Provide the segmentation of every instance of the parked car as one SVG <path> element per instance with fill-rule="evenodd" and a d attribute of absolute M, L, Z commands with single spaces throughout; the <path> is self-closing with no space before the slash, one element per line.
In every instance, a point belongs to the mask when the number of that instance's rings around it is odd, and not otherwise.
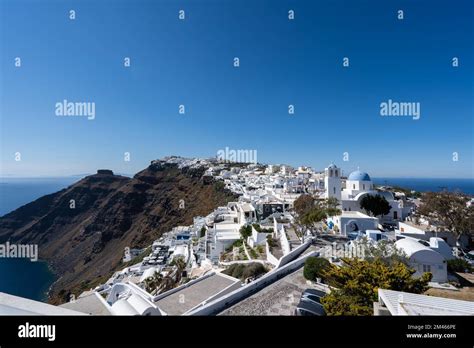
<path fill-rule="evenodd" d="M 306 289 L 301 296 L 300 301 L 295 310 L 295 315 L 300 316 L 314 316 L 312 315 L 321 316 L 326 315 L 326 314 L 320 300 L 327 294 L 323 291 L 312 289 Z"/>
<path fill-rule="evenodd" d="M 312 289 L 306 289 L 303 293 L 300 300 L 303 301 L 309 301 L 313 302 L 317 304 L 321 304 L 320 299 L 326 295 L 327 294 L 323 291 Z"/>
<path fill-rule="evenodd" d="M 474 267 L 474 251 L 470 251 L 470 252 L 464 254 L 464 257 L 469 264 Z"/>
<path fill-rule="evenodd" d="M 326 314 L 322 305 L 314 302 L 312 301 L 305 300 L 301 300 L 298 304 L 295 310 L 295 315 L 298 316 L 325 316 Z"/>
<path fill-rule="evenodd" d="M 390 231 L 394 231 L 396 227 L 397 226 L 389 223 L 383 223 L 382 226 L 384 230 Z"/>

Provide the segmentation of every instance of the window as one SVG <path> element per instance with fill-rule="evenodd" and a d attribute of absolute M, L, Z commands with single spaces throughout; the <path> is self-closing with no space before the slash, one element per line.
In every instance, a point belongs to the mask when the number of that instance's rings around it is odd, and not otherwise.
<path fill-rule="evenodd" d="M 333 193 L 336 194 L 336 189 L 337 188 L 333 187 Z"/>
<path fill-rule="evenodd" d="M 363 184 L 363 188 L 365 191 L 365 184 Z"/>
<path fill-rule="evenodd" d="M 353 184 L 353 189 L 355 189 L 355 184 Z"/>
<path fill-rule="evenodd" d="M 429 265 L 423 264 L 423 272 L 431 272 L 431 265 Z"/>
<path fill-rule="evenodd" d="M 315 302 L 320 303 L 320 298 L 314 295 L 307 295 L 307 298 Z"/>

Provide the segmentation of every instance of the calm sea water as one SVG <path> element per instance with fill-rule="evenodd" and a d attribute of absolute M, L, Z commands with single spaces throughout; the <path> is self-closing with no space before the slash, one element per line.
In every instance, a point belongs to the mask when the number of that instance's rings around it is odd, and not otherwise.
<path fill-rule="evenodd" d="M 48 289 L 55 280 L 55 276 L 50 271 L 46 262 L 37 261 L 33 262 L 27 259 L 0 258 L 0 292 L 3 292 L 40 301 L 46 301 Z M 78 180 L 78 177 L 68 177 L 66 178 L 0 178 L 0 216 L 4 215 L 44 195 L 56 192 L 70 185 Z"/>
<path fill-rule="evenodd" d="M 373 178 L 373 183 L 380 185 L 391 185 L 423 192 L 428 191 L 437 192 L 446 189 L 450 191 L 454 191 L 458 190 L 467 194 L 474 195 L 474 179 L 455 179 L 433 178 Z"/>
<path fill-rule="evenodd" d="M 0 258 L 0 292 L 28 298 L 39 301 L 46 301 L 49 288 L 55 280 L 54 274 L 49 271 L 47 263 L 42 261 L 32 262 L 27 259 Z"/>
<path fill-rule="evenodd" d="M 62 178 L 0 178 L 0 216 L 1 216 L 39 198 L 44 195 L 53 193 L 67 187 L 80 179 L 80 177 L 66 177 Z"/>
<path fill-rule="evenodd" d="M 54 275 L 49 271 L 46 262 L 33 262 L 23 259 L 0 259 L 0 291 L 37 300 L 45 300 L 47 291 L 54 280 Z M 79 177 L 67 177 L 65 178 L 0 178 L 0 217 L 5 214 L 44 195 L 56 192 L 70 185 L 80 179 Z M 381 185 L 395 185 L 419 191 L 438 191 L 444 188 L 451 190 L 458 189 L 469 194 L 474 194 L 474 185 L 473 180 L 465 179 L 437 179 L 383 178 L 374 178 L 374 183 Z"/>

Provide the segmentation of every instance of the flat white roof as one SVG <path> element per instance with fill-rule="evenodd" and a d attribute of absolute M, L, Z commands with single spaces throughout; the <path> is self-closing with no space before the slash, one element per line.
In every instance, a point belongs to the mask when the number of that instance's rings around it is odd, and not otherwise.
<path fill-rule="evenodd" d="M 474 302 L 431 296 L 410 293 L 383 289 L 378 289 L 379 301 L 383 303 L 392 315 L 470 315 L 474 315 Z"/>
<path fill-rule="evenodd" d="M 33 300 L 0 292 L 0 315 L 87 315 L 84 313 L 64 308 Z"/>
<path fill-rule="evenodd" d="M 362 218 L 377 219 L 376 217 L 372 217 L 370 216 L 357 211 L 342 211 L 341 217 L 351 217 Z"/>
<path fill-rule="evenodd" d="M 198 279 L 192 283 L 185 284 L 177 288 L 168 291 L 168 295 L 161 298 L 156 301 L 155 304 L 169 315 L 181 315 L 187 312 L 211 298 L 213 299 L 222 296 L 226 293 L 231 291 L 235 288 L 240 286 L 240 280 L 220 273 L 214 273 L 207 277 L 205 276 Z"/>

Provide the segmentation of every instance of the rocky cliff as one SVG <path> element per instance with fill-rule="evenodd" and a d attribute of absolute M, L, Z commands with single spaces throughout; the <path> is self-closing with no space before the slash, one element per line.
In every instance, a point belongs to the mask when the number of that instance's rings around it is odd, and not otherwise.
<path fill-rule="evenodd" d="M 107 170 L 99 170 L 97 174 L 86 177 L 67 188 L 53 194 L 44 196 L 0 218 L 0 243 L 7 241 L 24 244 L 39 244 L 40 259 L 47 260 L 59 278 L 51 289 L 50 302 L 55 303 L 62 302 L 71 291 L 77 294 L 93 285 L 98 278 L 109 276 L 111 272 L 119 267 L 125 247 L 137 248 L 146 246 L 165 232 L 178 225 L 188 225 L 192 223 L 193 217 L 206 215 L 219 205 L 223 205 L 235 198 L 230 192 L 223 189 L 222 183 L 205 181 L 202 177 L 205 167 L 194 168 L 154 161 L 149 167 L 138 173 L 132 178 L 116 175 Z M 180 207 L 180 200 L 184 200 L 185 208 Z"/>

